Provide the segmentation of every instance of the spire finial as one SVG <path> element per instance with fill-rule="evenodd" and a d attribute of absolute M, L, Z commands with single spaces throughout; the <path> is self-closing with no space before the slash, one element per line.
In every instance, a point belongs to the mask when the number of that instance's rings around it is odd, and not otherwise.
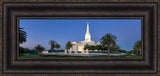
<path fill-rule="evenodd" d="M 87 26 L 85 38 L 85 41 L 91 41 L 91 36 L 89 30 L 89 25 L 87 20 Z"/>
<path fill-rule="evenodd" d="M 87 31 L 85 32 L 89 33 L 89 25 L 87 20 Z"/>

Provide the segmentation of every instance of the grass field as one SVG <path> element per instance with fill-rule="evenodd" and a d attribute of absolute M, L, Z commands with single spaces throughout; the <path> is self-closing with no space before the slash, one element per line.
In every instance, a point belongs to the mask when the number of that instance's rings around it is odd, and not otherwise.
<path fill-rule="evenodd" d="M 134 58 L 132 57 L 137 58 L 141 58 L 143 56 L 126 56 L 126 58 Z"/>
<path fill-rule="evenodd" d="M 130 56 L 126 55 L 114 56 L 99 55 L 101 56 L 94 56 L 90 57 L 86 56 L 76 56 L 62 55 L 45 55 L 35 54 L 31 54 L 27 53 L 29 54 L 22 54 L 21 53 L 20 58 L 36 58 L 43 57 L 41 58 L 46 57 L 51 57 L 55 58 L 53 57 L 58 58 L 56 57 L 61 58 L 74 58 L 72 57 L 77 58 L 102 58 L 100 57 L 105 58 L 103 57 L 110 58 L 140 58 L 143 56 L 132 56 L 128 55 Z"/>
<path fill-rule="evenodd" d="M 38 57 L 42 57 L 38 54 L 31 54 L 27 53 L 29 54 L 21 54 L 20 57 L 23 58 L 31 58 Z"/>

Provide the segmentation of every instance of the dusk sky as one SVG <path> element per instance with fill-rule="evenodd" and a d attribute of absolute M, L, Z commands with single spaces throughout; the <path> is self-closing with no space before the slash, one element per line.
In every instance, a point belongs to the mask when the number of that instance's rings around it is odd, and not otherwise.
<path fill-rule="evenodd" d="M 68 41 L 84 41 L 86 31 L 87 23 L 88 20 L 91 36 L 91 40 L 94 41 L 101 41 L 101 39 L 105 34 L 110 33 L 116 36 L 117 37 L 117 41 L 116 42 L 120 47 L 122 49 L 128 51 L 132 50 L 133 48 L 134 43 L 138 40 L 141 40 L 141 19 L 20 19 L 20 25 L 19 25 L 22 29 L 23 27 L 25 32 L 26 30 L 27 36 L 27 40 L 26 42 L 21 44 L 20 46 L 31 49 L 35 49 L 33 48 L 38 44 L 42 45 L 47 50 L 51 49 L 50 48 L 50 46 L 48 42 L 51 40 L 54 40 L 61 45 L 61 49 L 65 49 L 65 46 Z"/>

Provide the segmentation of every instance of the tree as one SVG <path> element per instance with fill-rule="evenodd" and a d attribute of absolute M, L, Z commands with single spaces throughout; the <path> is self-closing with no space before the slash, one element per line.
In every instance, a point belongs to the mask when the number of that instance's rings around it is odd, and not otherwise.
<path fill-rule="evenodd" d="M 88 49 L 89 50 L 95 50 L 95 46 L 87 44 L 84 46 L 84 50 Z"/>
<path fill-rule="evenodd" d="M 111 45 L 110 50 L 110 52 L 114 53 L 115 52 L 119 53 L 120 51 L 122 54 L 122 51 L 118 45 L 117 44 L 113 45 L 115 46 Z"/>
<path fill-rule="evenodd" d="M 139 50 L 140 54 L 139 52 L 140 56 L 142 52 L 141 53 L 142 43 L 142 42 L 143 41 L 139 40 L 135 42 L 133 49 L 138 52 L 137 53 L 137 55 Z"/>
<path fill-rule="evenodd" d="M 19 48 L 19 52 L 20 54 L 29 53 L 31 51 L 27 48 L 25 48 L 20 46 Z"/>
<path fill-rule="evenodd" d="M 99 51 L 100 50 L 102 50 L 102 45 L 97 45 L 96 44 L 95 49 Z"/>
<path fill-rule="evenodd" d="M 115 44 L 114 46 L 112 45 L 111 44 L 111 48 L 120 49 L 119 45 Z"/>
<path fill-rule="evenodd" d="M 138 55 L 138 47 L 135 43 L 133 50 L 134 48 L 134 52 L 135 50 L 137 53 L 136 54 Z"/>
<path fill-rule="evenodd" d="M 102 44 L 102 50 L 104 53 L 106 49 L 107 51 L 107 46 L 104 44 Z"/>
<path fill-rule="evenodd" d="M 126 55 L 136 54 L 136 51 L 132 50 L 125 52 L 128 54 Z"/>
<path fill-rule="evenodd" d="M 57 43 L 55 46 L 56 49 L 57 47 L 57 52 L 58 50 L 61 46 Z"/>
<path fill-rule="evenodd" d="M 125 50 L 119 50 L 120 52 L 124 53 L 128 52 Z"/>
<path fill-rule="evenodd" d="M 117 37 L 116 36 L 109 33 L 108 33 L 100 39 L 103 41 L 101 41 L 102 45 L 107 46 L 107 51 L 109 57 L 110 55 L 110 47 L 111 45 L 114 46 L 116 45 L 116 41 Z"/>
<path fill-rule="evenodd" d="M 27 39 L 26 41 L 27 35 L 23 28 L 19 28 L 19 43 L 21 44 L 27 41 Z"/>
<path fill-rule="evenodd" d="M 66 45 L 67 52 L 72 46 L 72 44 L 69 40 Z"/>
<path fill-rule="evenodd" d="M 89 44 L 85 44 L 84 49 L 84 50 L 89 49 Z"/>
<path fill-rule="evenodd" d="M 49 44 L 51 47 L 51 52 L 53 55 L 53 51 L 56 45 L 56 41 L 52 40 L 51 41 L 50 39 Z"/>
<path fill-rule="evenodd" d="M 35 45 L 35 50 L 39 51 L 38 52 L 38 53 L 46 49 L 39 44 L 36 46 Z"/>
<path fill-rule="evenodd" d="M 91 45 L 90 47 L 89 45 L 89 50 L 93 50 L 91 51 L 95 50 L 95 46 Z"/>

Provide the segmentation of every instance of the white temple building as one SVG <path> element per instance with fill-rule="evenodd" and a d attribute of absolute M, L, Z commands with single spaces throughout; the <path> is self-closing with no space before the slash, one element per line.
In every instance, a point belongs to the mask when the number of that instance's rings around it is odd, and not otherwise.
<path fill-rule="evenodd" d="M 84 49 L 84 47 L 87 43 L 90 47 L 90 45 L 95 45 L 93 46 L 98 45 L 100 45 L 100 42 L 93 41 L 92 42 L 91 37 L 89 29 L 89 25 L 87 21 L 87 27 L 85 36 L 85 40 L 84 41 L 76 42 L 78 41 L 72 42 L 72 48 L 69 50 L 76 51 L 83 51 Z"/>

